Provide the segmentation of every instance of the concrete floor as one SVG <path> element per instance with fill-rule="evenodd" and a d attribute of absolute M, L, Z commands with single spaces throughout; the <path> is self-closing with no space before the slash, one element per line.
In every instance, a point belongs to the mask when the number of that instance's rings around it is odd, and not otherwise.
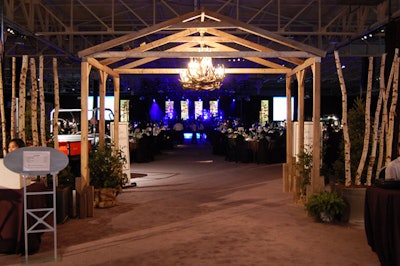
<path fill-rule="evenodd" d="M 220 265 L 361 265 L 380 265 L 378 258 L 371 250 L 367 243 L 363 224 L 346 224 L 338 225 L 317 223 L 306 214 L 303 207 L 294 203 L 292 194 L 282 193 L 282 164 L 269 165 L 245 164 L 225 161 L 223 157 L 212 154 L 210 144 L 191 145 L 187 144 L 161 153 L 153 162 L 131 164 L 131 172 L 147 174 L 146 176 L 132 179 L 138 186 L 126 189 L 118 196 L 119 206 L 107 209 L 94 209 L 94 217 L 82 219 L 71 219 L 57 226 L 58 236 L 58 257 L 53 259 L 53 233 L 47 233 L 43 236 L 41 249 L 37 254 L 29 255 L 27 263 L 24 256 L 12 255 L 0 255 L 0 265 L 38 264 L 43 265 Z"/>

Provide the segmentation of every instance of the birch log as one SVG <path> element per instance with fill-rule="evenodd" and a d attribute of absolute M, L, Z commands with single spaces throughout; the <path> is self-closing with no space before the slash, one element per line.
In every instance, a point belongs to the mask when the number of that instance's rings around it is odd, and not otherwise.
<path fill-rule="evenodd" d="M 16 137 L 15 130 L 15 125 L 16 105 L 16 58 L 14 57 L 12 57 L 12 75 L 11 94 L 11 109 L 10 116 L 11 114 L 10 125 L 10 133 L 11 139 Z"/>
<path fill-rule="evenodd" d="M 26 82 L 28 67 L 28 56 L 23 54 L 22 59 L 22 63 L 20 76 L 19 87 L 19 95 L 18 116 L 18 137 L 26 141 L 26 134 L 25 129 L 26 131 L 25 120 L 25 116 L 26 94 Z"/>
<path fill-rule="evenodd" d="M 31 94 L 31 122 L 32 136 L 33 146 L 39 146 L 38 127 L 37 118 L 38 118 L 37 114 L 38 90 L 36 72 L 36 66 L 35 59 L 31 57 L 30 61 L 31 81 L 31 87 L 32 85 Z"/>
<path fill-rule="evenodd" d="M 345 180 L 345 186 L 350 186 L 352 182 L 351 177 L 351 161 L 350 152 L 351 144 L 349 136 L 347 120 L 347 92 L 346 87 L 343 76 L 341 64 L 338 51 L 334 51 L 335 61 L 337 69 L 340 84 L 342 95 L 342 124 L 343 128 L 344 148 Z"/>
<path fill-rule="evenodd" d="M 365 164 L 367 157 L 369 148 L 370 132 L 370 119 L 371 97 L 372 92 L 373 66 L 373 57 L 369 57 L 368 77 L 367 88 L 366 98 L 365 115 L 365 129 L 364 134 L 363 149 L 358 168 L 357 169 L 355 179 L 355 185 L 361 185 L 361 178 L 363 170 L 364 170 Z"/>
<path fill-rule="evenodd" d="M 1 117 L 2 137 L 2 143 L 3 147 L 2 151 L 3 159 L 6 154 L 7 150 L 7 143 L 6 124 L 5 112 L 4 103 L 4 94 L 3 79 L 3 75 L 2 77 L 3 69 L 2 62 L 0 59 L 0 109 Z"/>
<path fill-rule="evenodd" d="M 52 119 L 53 127 L 54 149 L 58 149 L 59 148 L 58 137 L 58 129 L 59 131 L 58 125 L 59 107 L 60 109 L 59 96 L 59 83 L 58 74 L 57 59 L 53 57 L 53 65 L 54 85 L 54 104 L 55 108 L 53 120 Z"/>
<path fill-rule="evenodd" d="M 392 91 L 391 104 L 389 112 L 389 116 L 388 135 L 387 133 L 388 139 L 386 143 L 386 163 L 388 163 L 391 161 L 392 147 L 393 138 L 394 126 L 394 120 L 396 112 L 397 103 L 398 95 L 398 85 L 399 65 L 399 61 L 398 54 L 396 54 L 393 60 L 394 66 L 393 87 Z"/>
<path fill-rule="evenodd" d="M 43 74 L 44 68 L 44 60 L 43 56 L 39 56 L 39 93 L 40 113 L 40 138 L 41 146 L 45 147 L 47 146 L 46 129 L 46 122 L 45 105 L 44 84 L 44 72 Z"/>
<path fill-rule="evenodd" d="M 386 54 L 383 54 L 381 58 L 380 71 L 379 95 L 378 98 L 374 118 L 373 132 L 372 136 L 371 151 L 368 164 L 367 171 L 367 176 L 366 185 L 369 186 L 371 185 L 372 175 L 373 169 L 376 159 L 379 129 L 382 128 L 380 123 L 381 119 L 382 104 L 385 93 L 385 75 L 384 77 L 386 58 Z M 377 170 L 382 167 L 377 166 Z"/>
<path fill-rule="evenodd" d="M 395 62 L 393 60 L 390 73 L 388 79 L 383 100 L 382 117 L 381 136 L 380 134 L 379 141 L 379 153 L 377 165 L 377 170 L 386 164 L 386 159 L 384 163 L 385 152 L 387 140 L 388 122 L 388 102 L 392 84 L 393 81 L 394 71 Z M 397 55 L 397 50 L 395 50 L 395 58 Z"/>

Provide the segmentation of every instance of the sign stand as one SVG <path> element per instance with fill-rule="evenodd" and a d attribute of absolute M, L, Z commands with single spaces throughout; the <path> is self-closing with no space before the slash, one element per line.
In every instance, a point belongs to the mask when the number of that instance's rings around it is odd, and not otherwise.
<path fill-rule="evenodd" d="M 54 240 L 54 259 L 57 260 L 57 254 L 56 203 L 56 184 L 55 179 L 57 174 L 68 165 L 68 157 L 60 151 L 49 147 L 25 147 L 16 150 L 8 154 L 4 159 L 5 166 L 12 171 L 20 174 L 23 176 L 24 194 L 24 222 L 25 260 L 28 261 L 28 254 L 29 250 L 28 243 L 28 233 L 36 233 L 53 232 Z M 36 176 L 52 174 L 52 191 L 27 192 L 26 179 L 30 176 Z M 52 207 L 48 208 L 28 208 L 28 196 L 36 196 L 39 195 L 52 195 Z M 53 216 L 53 225 L 49 224 L 45 219 L 52 214 Z M 28 224 L 28 218 L 33 219 L 33 225 L 29 227 Z M 45 228 L 42 229 L 35 229 L 41 225 Z"/>

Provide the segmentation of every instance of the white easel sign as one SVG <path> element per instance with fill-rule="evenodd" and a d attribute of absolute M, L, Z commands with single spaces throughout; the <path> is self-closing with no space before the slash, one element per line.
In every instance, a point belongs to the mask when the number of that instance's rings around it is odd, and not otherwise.
<path fill-rule="evenodd" d="M 50 151 L 24 151 L 23 154 L 23 170 L 24 172 L 37 171 L 41 171 L 50 172 Z"/>

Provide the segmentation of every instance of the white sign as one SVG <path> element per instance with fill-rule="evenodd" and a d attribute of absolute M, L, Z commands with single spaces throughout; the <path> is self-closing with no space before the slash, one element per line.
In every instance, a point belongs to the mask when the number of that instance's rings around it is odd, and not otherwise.
<path fill-rule="evenodd" d="M 24 151 L 23 154 L 23 171 L 50 171 L 50 151 Z"/>

